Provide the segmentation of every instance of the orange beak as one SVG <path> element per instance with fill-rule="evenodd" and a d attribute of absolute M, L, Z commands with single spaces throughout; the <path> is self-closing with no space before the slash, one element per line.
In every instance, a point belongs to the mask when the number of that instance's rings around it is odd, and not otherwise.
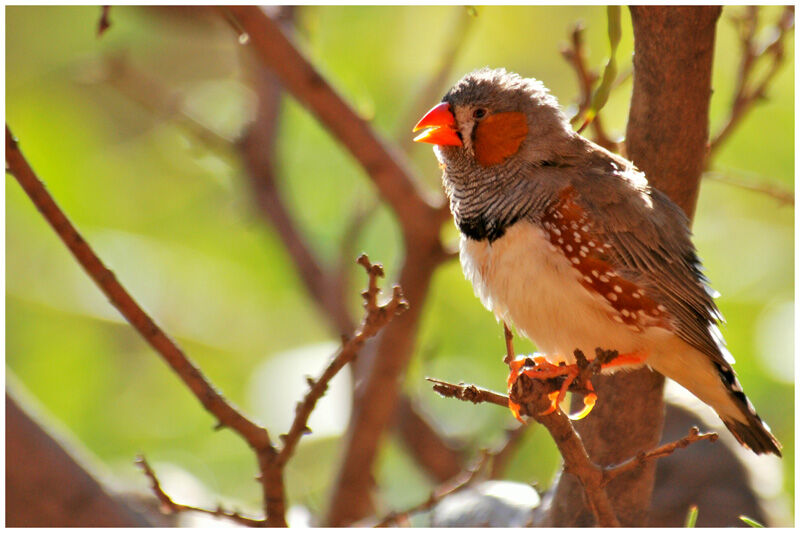
<path fill-rule="evenodd" d="M 429 128 L 413 139 L 416 142 L 424 142 L 439 145 L 443 145 L 462 146 L 462 142 L 458 135 L 455 126 L 455 118 L 448 103 L 443 102 L 430 109 L 415 126 L 413 130 L 415 132 L 424 128 Z"/>

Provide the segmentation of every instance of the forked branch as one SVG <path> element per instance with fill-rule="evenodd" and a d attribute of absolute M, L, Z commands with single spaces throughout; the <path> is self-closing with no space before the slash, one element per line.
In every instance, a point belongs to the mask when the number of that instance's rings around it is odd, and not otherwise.
<path fill-rule="evenodd" d="M 280 436 L 284 443 L 280 449 L 274 446 L 266 429 L 257 425 L 243 415 L 224 398 L 176 344 L 155 323 L 144 311 L 94 252 L 55 202 L 23 156 L 10 130 L 6 125 L 6 166 L 84 269 L 116 308 L 173 369 L 203 405 L 218 421 L 218 428 L 229 427 L 242 437 L 256 453 L 260 471 L 259 480 L 262 486 L 266 518 L 262 520 L 250 519 L 235 513 L 220 510 L 212 511 L 176 504 L 164 494 L 155 475 L 143 459 L 139 462 L 153 483 L 154 492 L 161 502 L 173 511 L 191 510 L 224 516 L 249 525 L 286 526 L 286 505 L 283 475 L 283 467 L 292 455 L 301 436 L 308 432 L 307 421 L 317 402 L 326 390 L 331 379 L 349 362 L 353 360 L 367 339 L 376 335 L 392 318 L 406 309 L 407 305 L 399 287 L 395 286 L 390 301 L 379 305 L 377 278 L 384 276 L 381 265 L 373 265 L 364 254 L 357 260 L 366 270 L 369 278 L 368 289 L 363 293 L 366 311 L 360 327 L 352 338 L 344 340 L 342 347 L 318 380 L 309 379 L 310 388 L 296 410 L 296 415 L 288 434 Z"/>
<path fill-rule="evenodd" d="M 533 379 L 522 373 L 512 387 L 510 398 L 520 406 L 520 413 L 532 417 L 549 431 L 564 460 L 564 471 L 577 477 L 584 489 L 585 495 L 598 526 L 617 528 L 620 524 L 605 489 L 606 484 L 619 475 L 640 467 L 649 461 L 669 455 L 679 449 L 701 440 L 716 440 L 717 434 L 700 434 L 698 428 L 692 428 L 687 437 L 640 454 L 620 464 L 607 467 L 599 466 L 590 459 L 579 436 L 575 431 L 569 419 L 558 409 L 549 414 L 543 415 L 550 404 L 549 394 L 560 389 L 562 378 L 545 379 Z M 454 384 L 428 378 L 434 384 L 434 390 L 445 397 L 451 397 L 474 403 L 490 403 L 508 407 L 509 397 L 474 385 Z M 593 362 L 583 366 L 580 378 L 575 380 L 576 384 L 575 390 L 583 390 L 581 384 L 587 372 L 595 372 L 599 370 L 600 357 L 596 357 Z"/>

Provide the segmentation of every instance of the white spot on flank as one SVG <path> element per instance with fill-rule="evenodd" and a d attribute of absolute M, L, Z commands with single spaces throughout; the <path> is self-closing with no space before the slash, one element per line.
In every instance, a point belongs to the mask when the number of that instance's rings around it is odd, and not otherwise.
<path fill-rule="evenodd" d="M 561 235 L 561 231 L 557 228 L 553 227 L 552 229 L 552 233 L 556 235 L 556 236 L 560 236 Z"/>
<path fill-rule="evenodd" d="M 599 279 L 600 279 L 601 282 L 606 283 L 610 280 L 609 279 L 606 275 L 601 275 Z"/>
<path fill-rule="evenodd" d="M 572 221 L 570 225 L 571 229 L 575 230 L 578 229 L 578 225 L 577 222 Z"/>
<path fill-rule="evenodd" d="M 641 296 L 638 292 L 634 292 L 632 296 L 636 299 L 640 299 L 641 297 Z"/>
<path fill-rule="evenodd" d="M 630 312 L 626 309 L 622 309 L 621 312 L 623 316 L 628 317 L 630 314 Z"/>
<path fill-rule="evenodd" d="M 623 292 L 621 287 L 618 285 L 614 285 L 613 290 L 618 293 L 622 293 Z"/>
<path fill-rule="evenodd" d="M 594 270 L 592 270 L 591 273 L 596 279 L 597 277 L 598 279 L 599 275 L 598 271 Z"/>
<path fill-rule="evenodd" d="M 613 319 L 618 322 L 621 323 L 623 323 L 624 322 L 622 318 L 621 317 L 617 315 L 613 315 Z"/>
<path fill-rule="evenodd" d="M 572 257 L 571 260 L 572 263 L 577 265 L 577 264 L 581 263 L 580 262 L 579 258 L 575 257 Z"/>
<path fill-rule="evenodd" d="M 585 253 L 587 253 L 589 252 L 589 248 L 587 246 L 583 245 L 581 245 L 580 248 L 581 251 Z"/>
<path fill-rule="evenodd" d="M 565 247 L 565 248 L 568 252 L 572 252 L 573 251 L 573 247 L 569 244 L 568 243 Z"/>
<path fill-rule="evenodd" d="M 659 311 L 666 312 L 667 310 L 668 309 L 664 306 L 660 304 L 657 307 L 657 308 Z"/>
<path fill-rule="evenodd" d="M 593 282 L 590 276 L 584 276 L 583 278 L 586 282 L 591 284 Z"/>
<path fill-rule="evenodd" d="M 558 238 L 557 242 L 560 244 L 563 244 L 564 242 L 563 238 Z"/>
<path fill-rule="evenodd" d="M 590 240 L 588 243 L 588 244 L 590 247 L 594 247 L 596 246 L 595 242 Z"/>
<path fill-rule="evenodd" d="M 589 229 L 588 225 L 583 225 L 581 229 L 584 232 L 588 232 L 589 230 Z"/>

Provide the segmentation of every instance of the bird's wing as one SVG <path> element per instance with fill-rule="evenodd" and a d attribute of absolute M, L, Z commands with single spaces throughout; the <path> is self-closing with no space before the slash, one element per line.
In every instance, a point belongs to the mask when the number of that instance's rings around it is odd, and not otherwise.
<path fill-rule="evenodd" d="M 622 278 L 642 287 L 651 299 L 665 307 L 671 319 L 671 325 L 679 337 L 726 368 L 734 361 L 725 347 L 718 325 L 722 317 L 713 299 L 715 295 L 702 271 L 702 266 L 691 241 L 688 220 L 682 210 L 663 193 L 648 186 L 642 174 L 631 167 L 623 168 L 612 164 L 613 171 L 606 169 L 587 170 L 581 177 L 581 189 L 589 188 L 575 200 L 587 213 L 600 240 L 611 245 L 606 249 L 608 261 Z"/>

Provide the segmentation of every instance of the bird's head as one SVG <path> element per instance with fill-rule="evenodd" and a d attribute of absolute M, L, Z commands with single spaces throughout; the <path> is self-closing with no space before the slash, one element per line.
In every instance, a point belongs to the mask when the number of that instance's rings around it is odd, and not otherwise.
<path fill-rule="evenodd" d="M 431 109 L 415 126 L 414 131 L 426 129 L 413 140 L 437 145 L 437 155 L 446 166 L 491 168 L 511 162 L 529 161 L 534 164 L 559 158 L 574 135 L 554 96 L 550 94 L 541 82 L 499 69 L 484 68 L 467 74 L 449 90 L 440 103 Z"/>

